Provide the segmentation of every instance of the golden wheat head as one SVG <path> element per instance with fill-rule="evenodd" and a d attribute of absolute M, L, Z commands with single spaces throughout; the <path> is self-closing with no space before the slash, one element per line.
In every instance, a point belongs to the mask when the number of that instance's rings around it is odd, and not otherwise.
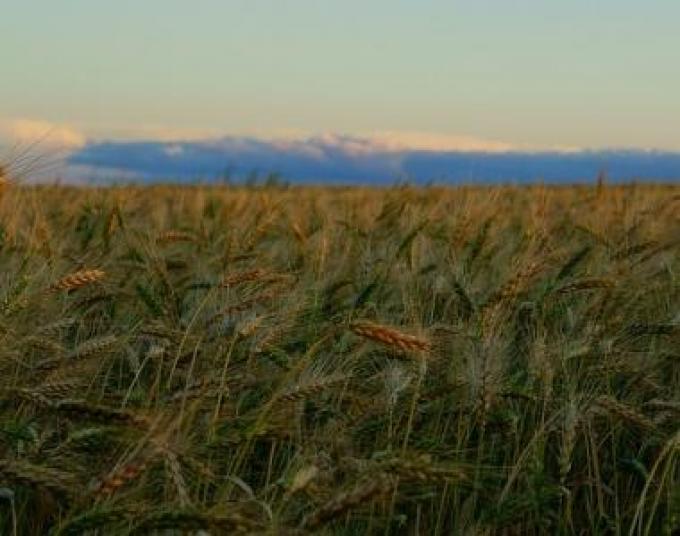
<path fill-rule="evenodd" d="M 432 344 L 426 339 L 405 333 L 390 327 L 366 321 L 358 321 L 350 324 L 350 329 L 356 334 L 365 338 L 376 341 L 382 344 L 405 351 L 414 351 L 429 352 L 432 348 Z"/>
<path fill-rule="evenodd" d="M 104 278 L 106 274 L 104 271 L 97 269 L 85 269 L 70 274 L 53 283 L 48 289 L 51 292 L 65 291 L 80 288 L 91 284 Z"/>

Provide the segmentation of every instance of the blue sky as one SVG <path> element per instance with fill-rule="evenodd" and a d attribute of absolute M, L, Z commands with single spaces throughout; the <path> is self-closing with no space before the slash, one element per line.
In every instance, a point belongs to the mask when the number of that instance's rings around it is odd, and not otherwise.
<path fill-rule="evenodd" d="M 343 0 L 199 0 L 193 1 L 3 0 L 0 22 L 0 64 L 3 68 L 0 107 L 0 140 L 28 140 L 49 131 L 49 142 L 79 149 L 100 142 L 119 142 L 217 139 L 226 136 L 300 141 L 324 135 L 352 136 L 373 141 L 382 149 L 450 151 L 515 150 L 525 152 L 620 148 L 680 151 L 680 31 L 680 3 L 676 0 L 514 0 Z"/>

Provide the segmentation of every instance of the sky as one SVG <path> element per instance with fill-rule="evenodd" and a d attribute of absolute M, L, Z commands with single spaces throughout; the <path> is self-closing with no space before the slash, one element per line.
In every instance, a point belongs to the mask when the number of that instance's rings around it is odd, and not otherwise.
<path fill-rule="evenodd" d="M 516 153 L 641 150 L 680 152 L 680 57 L 680 3 L 676 0 L 387 0 L 161 0 L 63 0 L 2 0 L 0 23 L 0 143 L 42 141 L 43 145 L 65 147 L 81 165 L 84 153 L 89 165 L 118 167 L 91 157 L 105 143 L 129 147 L 144 140 L 164 146 L 178 141 L 204 145 L 220 139 L 265 141 L 276 146 L 307 144 L 309 152 L 318 149 L 319 140 L 345 147 L 348 139 L 358 140 L 372 152 Z M 232 143 L 228 159 L 239 160 Z"/>

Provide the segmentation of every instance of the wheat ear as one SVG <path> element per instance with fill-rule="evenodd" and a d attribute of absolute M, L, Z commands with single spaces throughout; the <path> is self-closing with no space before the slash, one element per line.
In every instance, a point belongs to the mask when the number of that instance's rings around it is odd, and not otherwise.
<path fill-rule="evenodd" d="M 398 348 L 405 351 L 412 351 L 429 352 L 432 348 L 430 341 L 416 336 L 407 334 L 396 329 L 366 321 L 361 321 L 351 324 L 350 328 L 355 334 L 381 343 L 387 346 Z"/>
<path fill-rule="evenodd" d="M 104 271 L 97 269 L 93 269 L 91 270 L 81 270 L 70 274 L 53 283 L 48 289 L 49 292 L 54 292 L 70 290 L 80 288 L 100 280 L 106 276 Z"/>

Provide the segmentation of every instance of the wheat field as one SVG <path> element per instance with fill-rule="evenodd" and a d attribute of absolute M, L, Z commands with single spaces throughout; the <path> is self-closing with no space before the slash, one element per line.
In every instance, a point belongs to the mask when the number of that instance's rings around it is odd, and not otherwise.
<path fill-rule="evenodd" d="M 561 187 L 358 188 L 173 186 L 88 188 L 4 185 L 0 199 L 0 534 L 153 534 L 503 535 L 561 534 L 670 535 L 680 532 L 680 186 L 652 185 Z"/>

